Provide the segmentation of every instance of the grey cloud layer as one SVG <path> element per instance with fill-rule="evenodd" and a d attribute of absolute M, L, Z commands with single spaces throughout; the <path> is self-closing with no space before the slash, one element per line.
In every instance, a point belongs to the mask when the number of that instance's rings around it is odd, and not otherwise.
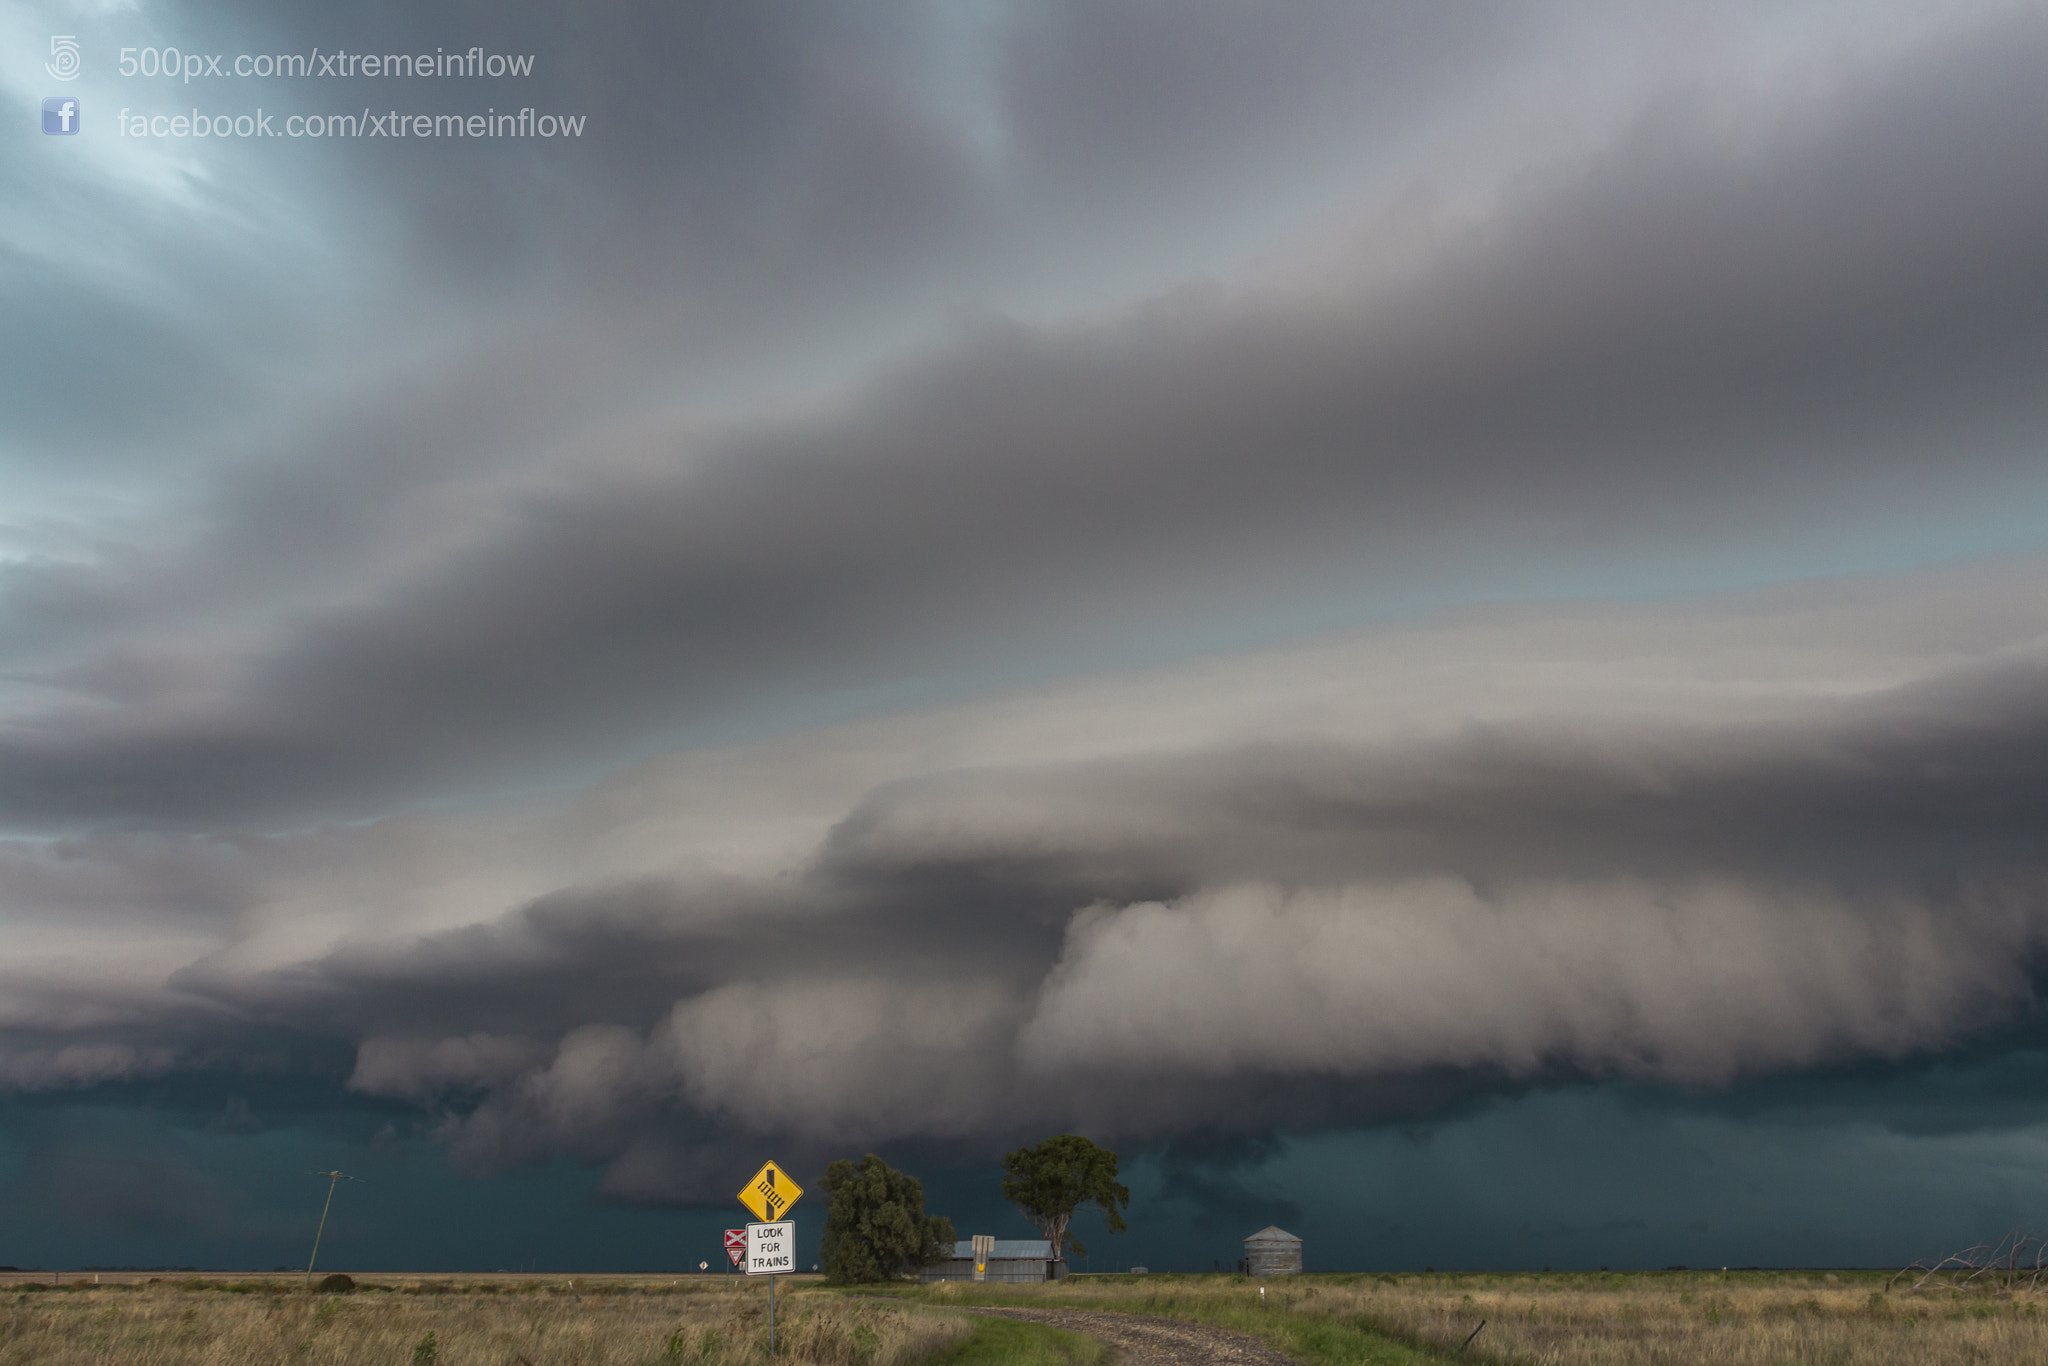
<path fill-rule="evenodd" d="M 475 499 L 466 537 L 416 513 L 427 550 L 380 542 L 399 565 L 273 615 L 240 603 L 199 658 L 146 627 L 67 649 L 64 619 L 79 603 L 157 587 L 123 564 L 33 571 L 12 598 L 24 669 L 78 702 L 18 704 L 28 726 L 0 746 L 0 807 L 19 820 L 293 819 L 644 751 L 648 736 L 735 715 L 749 699 L 821 697 L 925 674 L 1014 669 L 1044 652 L 1099 653 L 1119 635 L 1255 617 L 1294 598 L 1372 597 L 1375 584 L 1504 583 L 1574 539 L 1625 566 L 1675 547 L 1722 554 L 1817 523 L 1842 535 L 1921 508 L 1961 529 L 1972 510 L 2035 485 L 2048 345 L 2048 183 L 2027 151 L 2048 133 L 2048 100 L 2034 78 L 2048 30 L 2016 19 L 1751 128 L 1682 103 L 1649 118 L 1586 169 L 1516 195 L 1486 224 L 1457 228 L 1409 282 L 1190 291 L 1089 326 L 973 328 L 950 354 L 866 386 L 802 419 L 569 439 L 573 472 L 436 486 L 440 500 Z"/>
<path fill-rule="evenodd" d="M 202 51 L 461 50 L 476 42 L 538 59 L 521 81 L 201 81 L 198 97 L 315 110 L 408 107 L 468 113 L 514 101 L 587 115 L 592 134 L 568 143 L 218 143 L 137 154 L 132 144 L 53 162 L 33 142 L 9 146 L 9 301 L 21 321 L 1 376 L 10 420 L 0 471 L 160 480 L 167 465 L 210 468 L 226 443 L 265 464 L 319 458 L 298 435 L 250 440 L 248 415 L 269 410 L 303 423 L 336 382 L 355 389 L 353 408 L 382 412 L 415 385 L 448 386 L 447 359 L 518 334 L 544 357 L 521 377 L 588 422 L 683 391 L 709 397 L 793 367 L 845 374 L 839 354 L 914 334 L 937 311 L 1057 289 L 1086 293 L 1165 264 L 1176 223 L 1244 219 L 1246 176 L 1280 189 L 1313 168 L 1277 168 L 1265 145 L 1341 145 L 1364 108 L 1404 125 L 1467 86 L 1499 56 L 1468 50 L 1481 16 L 1307 5 L 1253 22 L 1225 7 L 1175 13 L 1172 44 L 1142 41 L 1163 19 L 1149 4 L 991 6 L 967 15 L 913 1 L 859 7 L 788 3 L 732 8 L 621 4 L 594 15 L 508 5 L 484 13 L 433 6 L 187 4 L 66 19 L 94 55 L 143 41 Z M 91 97 L 150 106 L 161 92 L 110 80 Z M 1070 122 L 1084 110 L 1103 125 L 1079 137 Z M 1505 14 L 1484 33 L 1528 28 Z M 1283 87 L 1264 79 L 1279 64 L 1294 72 Z"/>
<path fill-rule="evenodd" d="M 1581 708 L 1405 742 L 1370 741 L 1332 763 L 1332 740 L 1258 755 L 1200 747 L 1169 764 L 1110 741 L 1094 756 L 902 778 L 866 796 L 810 862 L 801 910 L 772 888 L 724 933 L 639 921 L 636 945 L 617 949 L 611 981 L 632 989 L 626 958 L 714 956 L 731 983 L 691 992 L 652 1026 L 570 1034 L 561 1053 L 447 1129 L 459 1152 L 483 1162 L 566 1148 L 594 1156 L 635 1152 L 633 1191 L 689 1195 L 686 1159 L 663 1188 L 644 1145 L 689 1115 L 818 1144 L 1013 1133 L 1052 1121 L 1134 1136 L 1236 1126 L 1246 1113 L 1312 1123 L 1402 1113 L 1474 1086 L 1604 1074 L 1700 1083 L 1819 1063 L 1926 1052 L 2027 1014 L 2048 907 L 2033 836 L 2048 797 L 2039 623 L 2012 642 L 2027 657 L 2007 686 L 1986 688 L 1955 666 L 1912 684 L 1855 688 L 1851 698 L 1803 697 L 1819 680 L 1726 679 L 1730 715 L 1709 729 L 1614 711 L 1589 663 Z M 618 933 L 597 899 L 589 915 L 594 938 Z M 1492 665 L 1511 676 L 1539 665 L 1539 654 Z M 688 918 L 689 890 L 678 885 L 670 924 Z M 557 934 L 573 921 L 564 898 L 549 910 Z"/>
<path fill-rule="evenodd" d="M 11 1086 L 44 1088 L 178 1063 L 139 1044 L 221 1060 L 241 1037 L 282 1029 L 358 1043 L 355 1088 L 428 1106 L 459 1159 L 483 1169 L 559 1153 L 608 1164 L 607 1189 L 625 1199 L 714 1196 L 727 1146 L 763 1134 L 808 1153 L 889 1140 L 988 1146 L 1049 1122 L 1141 1137 L 1411 1115 L 1485 1088 L 1614 1075 L 1696 1084 L 1858 1058 L 1916 1056 L 2026 1017 L 2048 911 L 2037 833 L 2048 804 L 2048 571 L 2034 563 L 1785 591 L 1673 607 L 1501 612 L 874 721 L 645 763 L 574 799 L 493 813 L 424 815 L 249 844 L 240 913 L 205 953 L 162 959 L 170 997 L 149 1027 L 36 1016 L 15 999 Z"/>
<path fill-rule="evenodd" d="M 1616 1075 L 1688 1084 L 1943 1048 L 2026 1016 L 2048 916 L 2048 566 L 2029 558 L 1629 606 L 1646 583 L 1730 583 L 2038 543 L 2048 424 L 2048 21 L 2022 6 L 1951 21 L 1837 67 L 1683 82 L 1614 123 L 1411 186 L 1386 181 L 1485 78 L 1525 89 L 1575 21 L 1544 8 L 1235 10 L 1084 4 L 1005 9 L 978 28 L 923 9 L 624 9 L 587 33 L 507 10 L 501 43 L 551 45 L 535 98 L 580 98 L 625 60 L 584 156 L 425 147 L 413 163 L 335 153 L 326 190 L 284 206 L 359 247 L 380 212 L 396 234 L 350 278 L 380 300 L 435 281 L 380 323 L 352 313 L 269 369 L 197 348 L 165 460 L 190 471 L 75 537 L 71 554 L 0 564 L 0 1091 L 45 1091 L 248 1062 L 282 1036 L 353 1050 L 355 1090 L 425 1107 L 461 1160 L 483 1169 L 561 1154 L 607 1165 L 606 1190 L 634 1200 L 719 1195 L 733 1145 L 766 1134 L 811 1157 L 887 1140 L 987 1149 L 1053 1123 L 1146 1138 L 1412 1115 L 1490 1089 Z M 1541 597 L 1566 582 L 1585 605 L 1455 610 L 1403 627 L 1304 639 L 1298 622 L 1412 619 L 1415 604 Z M 430 43 L 446 17 L 404 6 L 348 22 Z M 284 44 L 322 27 L 324 10 L 243 15 Z M 42 260 L 22 297 L 47 313 L 69 265 Z M 31 446 L 56 426 L 42 409 L 10 431 Z M 123 328 L 113 303 L 80 330 Z"/>
<path fill-rule="evenodd" d="M 1435 1066 L 1490 1069 L 1526 1078 L 1556 1066 L 1699 1083 L 1853 1056 L 1896 1056 L 1949 1042 L 1974 1028 L 2008 1019 L 2031 995 L 2028 969 L 2047 929 L 2038 884 L 1927 903 L 1896 895 L 1767 892 L 1729 880 L 1663 884 L 1630 877 L 1595 883 L 1510 885 L 1488 899 L 1463 880 L 1442 878 L 1290 895 L 1269 887 L 1236 888 L 1175 902 L 1100 909 L 1075 921 L 1066 950 L 1019 1042 L 1023 1058 L 1037 1067 L 1161 1068 L 1226 1076 L 1248 1070 L 1369 1075 Z"/>

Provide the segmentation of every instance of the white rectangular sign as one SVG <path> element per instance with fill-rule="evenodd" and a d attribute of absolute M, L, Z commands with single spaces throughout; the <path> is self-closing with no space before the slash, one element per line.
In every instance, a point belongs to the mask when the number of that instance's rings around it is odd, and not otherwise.
<path fill-rule="evenodd" d="M 794 1273 L 794 1220 L 771 1223 L 751 1223 L 747 1225 L 747 1244 L 746 1275 Z"/>

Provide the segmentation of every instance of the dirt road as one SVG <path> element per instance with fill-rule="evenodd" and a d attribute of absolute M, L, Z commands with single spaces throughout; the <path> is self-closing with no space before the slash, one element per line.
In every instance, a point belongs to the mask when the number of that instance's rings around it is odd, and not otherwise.
<path fill-rule="evenodd" d="M 1040 1323 L 1092 1336 L 1109 1344 L 1119 1353 L 1123 1366 L 1299 1366 L 1293 1359 L 1244 1334 L 1197 1323 L 1153 1316 L 1068 1309 L 976 1308 L 969 1311 Z"/>

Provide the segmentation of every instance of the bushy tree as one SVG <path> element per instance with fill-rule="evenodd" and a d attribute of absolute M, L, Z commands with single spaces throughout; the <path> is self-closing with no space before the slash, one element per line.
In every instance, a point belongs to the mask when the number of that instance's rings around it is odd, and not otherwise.
<path fill-rule="evenodd" d="M 1102 1210 L 1109 1231 L 1121 1234 L 1127 1227 L 1121 1213 L 1131 1197 L 1127 1187 L 1117 1182 L 1118 1156 L 1083 1137 L 1067 1133 L 1005 1155 L 1002 1194 L 1030 1218 L 1049 1242 L 1054 1260 L 1061 1259 L 1071 1217 L 1079 1205 L 1092 1202 Z M 1073 1238 L 1073 1250 L 1084 1255 L 1087 1248 Z"/>
<path fill-rule="evenodd" d="M 829 1164 L 821 1183 L 828 1206 L 821 1244 L 821 1263 L 829 1284 L 878 1283 L 949 1256 L 956 1237 L 950 1219 L 925 1215 L 922 1182 L 889 1166 L 872 1152 L 856 1163 L 844 1158 Z"/>

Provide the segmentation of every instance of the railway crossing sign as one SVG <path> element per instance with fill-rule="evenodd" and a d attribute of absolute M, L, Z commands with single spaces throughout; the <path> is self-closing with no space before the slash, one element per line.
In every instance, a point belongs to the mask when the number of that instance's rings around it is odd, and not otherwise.
<path fill-rule="evenodd" d="M 787 1274 L 794 1271 L 794 1221 L 752 1223 L 747 1227 L 746 1272 L 748 1276 Z"/>
<path fill-rule="evenodd" d="M 724 1247 L 733 1266 L 738 1267 L 745 1260 L 748 1241 L 747 1229 L 728 1229 L 724 1231 Z"/>
<path fill-rule="evenodd" d="M 780 1221 L 785 1213 L 801 1197 L 802 1189 L 772 1161 L 767 1162 L 738 1194 L 738 1199 L 764 1223 Z"/>

